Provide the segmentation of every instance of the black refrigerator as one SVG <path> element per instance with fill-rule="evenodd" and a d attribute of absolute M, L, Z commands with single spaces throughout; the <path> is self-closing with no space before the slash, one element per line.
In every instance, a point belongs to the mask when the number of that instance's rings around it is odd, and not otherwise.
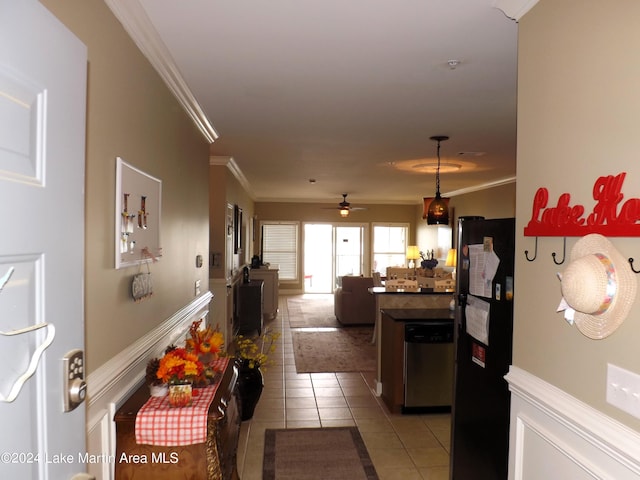
<path fill-rule="evenodd" d="M 515 218 L 485 220 L 480 217 L 463 217 L 459 219 L 457 236 L 456 307 L 454 339 L 455 351 L 454 396 L 452 407 L 451 457 L 451 480 L 507 480 L 510 407 L 510 395 L 505 378 L 512 360 L 513 308 L 514 287 L 513 282 L 515 235 Z"/>

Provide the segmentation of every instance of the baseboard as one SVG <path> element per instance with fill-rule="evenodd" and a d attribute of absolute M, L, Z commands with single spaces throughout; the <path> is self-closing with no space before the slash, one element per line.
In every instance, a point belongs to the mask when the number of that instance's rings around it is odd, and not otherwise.
<path fill-rule="evenodd" d="M 513 365 L 506 377 L 512 394 L 511 411 L 509 466 L 509 480 L 532 480 L 552 478 L 579 478 L 640 479 L 640 434 L 543 380 Z"/>
<path fill-rule="evenodd" d="M 138 388 L 144 380 L 146 365 L 150 358 L 160 357 L 167 345 L 180 342 L 184 337 L 192 321 L 206 317 L 209 313 L 209 305 L 214 295 L 208 291 L 195 299 L 117 355 L 99 367 L 87 376 L 87 445 L 89 454 L 104 456 L 115 454 L 115 434 L 113 414 L 129 395 Z M 99 479 L 107 480 L 113 477 L 112 468 L 108 465 L 93 465 L 95 471 L 89 471 Z"/>

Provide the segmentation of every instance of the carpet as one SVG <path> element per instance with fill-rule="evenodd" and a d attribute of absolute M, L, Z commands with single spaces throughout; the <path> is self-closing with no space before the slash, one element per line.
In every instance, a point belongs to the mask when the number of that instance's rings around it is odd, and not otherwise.
<path fill-rule="evenodd" d="M 287 300 L 287 307 L 289 322 L 291 327 L 294 355 L 297 373 L 352 372 L 372 371 L 376 370 L 376 347 L 371 342 L 373 331 L 373 326 L 343 326 L 337 321 L 333 311 L 333 295 L 313 294 L 291 296 Z"/>
<path fill-rule="evenodd" d="M 290 328 L 327 327 L 341 327 L 334 314 L 334 296 L 330 294 L 307 294 L 294 296 L 287 298 L 287 305 L 289 316 Z"/>
<path fill-rule="evenodd" d="M 343 328 L 330 329 L 292 330 L 292 340 L 297 373 L 346 372 L 353 372 L 372 371 L 376 370 L 376 346 L 371 341 L 374 327 L 341 327 Z"/>
<path fill-rule="evenodd" d="M 374 480 L 379 479 L 357 427 L 338 427 L 333 428 L 270 429 L 265 430 L 265 441 L 263 467 L 263 480 Z"/>

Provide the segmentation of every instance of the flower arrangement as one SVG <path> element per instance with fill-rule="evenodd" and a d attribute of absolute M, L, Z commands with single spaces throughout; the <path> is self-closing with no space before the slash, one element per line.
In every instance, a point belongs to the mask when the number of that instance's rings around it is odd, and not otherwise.
<path fill-rule="evenodd" d="M 169 348 L 160 360 L 156 375 L 163 383 L 176 384 L 187 382 L 192 382 L 200 376 L 204 370 L 204 366 L 195 354 L 186 350 L 185 348 Z"/>
<path fill-rule="evenodd" d="M 193 322 L 189 330 L 189 335 L 185 342 L 185 349 L 189 352 L 195 354 L 204 367 L 203 371 L 194 382 L 198 385 L 207 385 L 213 382 L 217 373 L 215 361 L 223 351 L 224 339 L 223 335 L 219 330 L 219 328 L 213 329 L 209 326 L 203 329 L 200 328 L 202 319 Z"/>
<path fill-rule="evenodd" d="M 200 326 L 202 319 L 193 322 L 189 330 L 190 338 L 187 338 L 185 344 L 185 348 L 189 351 L 193 352 L 200 356 L 205 355 L 209 355 L 216 358 L 223 348 L 224 340 L 223 335 L 218 328 L 214 329 L 207 327 L 204 329 L 200 329 Z"/>
<path fill-rule="evenodd" d="M 223 335 L 218 328 L 213 329 L 209 327 L 201 329 L 202 319 L 192 322 L 183 348 L 179 348 L 174 345 L 168 346 L 162 359 L 152 358 L 146 365 L 146 383 L 151 387 L 170 384 L 183 383 L 191 383 L 197 386 L 205 386 L 213 383 L 218 372 L 216 361 L 223 352 L 224 340 Z"/>
<path fill-rule="evenodd" d="M 434 258 L 435 256 L 434 252 L 432 249 L 430 253 L 428 250 L 426 254 L 421 251 L 419 252 L 421 259 L 421 265 L 423 269 L 427 270 L 431 270 L 437 266 L 438 260 Z"/>
<path fill-rule="evenodd" d="M 279 338 L 280 334 L 266 330 L 262 338 L 258 337 L 246 337 L 240 334 L 234 338 L 235 357 L 239 359 L 242 363 L 250 368 L 257 368 L 261 367 L 264 369 L 268 364 L 268 358 L 270 354 L 274 353 L 276 348 L 275 341 Z"/>

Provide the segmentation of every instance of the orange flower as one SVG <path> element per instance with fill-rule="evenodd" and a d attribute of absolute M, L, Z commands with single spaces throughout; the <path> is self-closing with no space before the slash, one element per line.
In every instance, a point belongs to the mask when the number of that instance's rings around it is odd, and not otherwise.
<path fill-rule="evenodd" d="M 189 330 L 190 338 L 186 338 L 186 350 L 197 353 L 197 354 L 218 353 L 221 351 L 224 343 L 224 338 L 222 333 L 217 329 L 213 330 L 210 326 L 201 330 L 199 329 L 202 319 L 193 322 Z"/>
<path fill-rule="evenodd" d="M 182 381 L 192 381 L 203 373 L 204 367 L 195 354 L 187 351 L 183 348 L 177 348 L 168 352 L 161 358 L 157 373 L 157 377 L 164 382 L 167 383 Z"/>

